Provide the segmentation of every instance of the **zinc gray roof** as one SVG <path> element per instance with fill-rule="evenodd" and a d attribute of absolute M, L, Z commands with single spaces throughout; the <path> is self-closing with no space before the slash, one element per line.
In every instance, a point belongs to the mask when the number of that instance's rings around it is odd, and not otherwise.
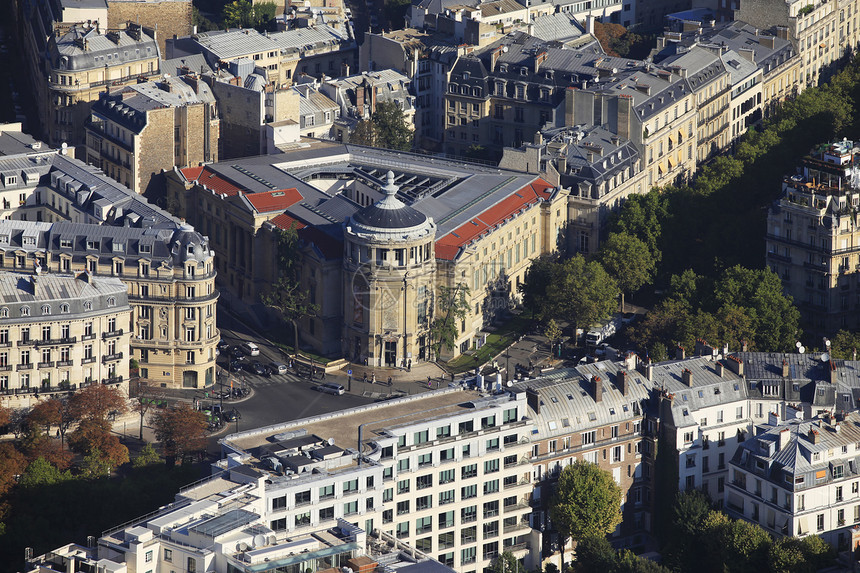
<path fill-rule="evenodd" d="M 543 40 L 565 42 L 582 36 L 585 31 L 575 18 L 563 12 L 557 12 L 555 13 L 541 16 L 534 19 L 532 32 L 534 36 Z"/>
<path fill-rule="evenodd" d="M 743 57 L 733 50 L 729 50 L 721 55 L 725 68 L 729 71 L 732 85 L 740 85 L 748 78 L 756 74 L 759 68 L 754 63 Z"/>
<path fill-rule="evenodd" d="M 78 70 L 94 69 L 134 62 L 144 59 L 158 57 L 159 53 L 156 41 L 141 30 L 139 40 L 134 39 L 125 31 L 111 31 L 106 34 L 98 34 L 95 28 L 75 23 L 65 34 L 51 42 L 51 61 L 60 70 Z M 86 41 L 86 50 L 78 43 Z"/>
<path fill-rule="evenodd" d="M 663 362 L 654 365 L 652 378 L 653 386 L 674 395 L 671 406 L 672 418 L 671 423 L 676 427 L 696 425 L 698 418 L 694 412 L 708 407 L 734 404 L 747 398 L 747 388 L 743 379 L 725 367 L 721 377 L 716 362 L 710 357 L 695 357 L 682 360 Z M 687 385 L 684 381 L 684 370 L 689 370 L 691 383 Z"/>
<path fill-rule="evenodd" d="M 540 414 L 536 414 L 531 407 L 530 415 L 534 420 L 540 439 L 606 425 L 636 418 L 642 418 L 652 386 L 637 370 L 627 370 L 623 362 L 602 361 L 595 363 L 551 372 L 537 379 L 515 382 L 513 387 L 521 392 L 531 388 L 539 393 Z M 595 402 L 592 387 L 592 377 L 599 377 L 603 389 L 600 402 Z M 617 382 L 618 372 L 626 372 L 628 383 L 628 393 L 623 395 Z"/>

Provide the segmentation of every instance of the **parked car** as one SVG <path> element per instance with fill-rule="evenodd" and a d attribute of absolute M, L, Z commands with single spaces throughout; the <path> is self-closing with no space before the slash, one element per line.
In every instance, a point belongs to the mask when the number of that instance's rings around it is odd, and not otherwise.
<path fill-rule="evenodd" d="M 224 412 L 222 416 L 225 422 L 233 422 L 237 420 L 241 419 L 241 413 L 236 409 L 234 408 Z"/>
<path fill-rule="evenodd" d="M 244 358 L 245 354 L 243 348 L 239 345 L 235 345 L 237 346 L 232 347 L 230 351 L 231 354 L 234 358 L 239 359 Z"/>
<path fill-rule="evenodd" d="M 318 391 L 335 395 L 342 395 L 345 393 L 345 389 L 343 385 L 337 383 L 327 382 L 314 387 Z"/>
<path fill-rule="evenodd" d="M 286 364 L 281 363 L 277 362 L 273 362 L 268 366 L 273 374 L 285 374 L 288 372 L 288 368 Z"/>
<path fill-rule="evenodd" d="M 235 359 L 230 362 L 230 370 L 231 372 L 235 372 L 241 370 L 243 366 L 243 361 L 240 359 Z"/>
<path fill-rule="evenodd" d="M 244 342 L 241 346 L 242 351 L 249 356 L 255 357 L 259 356 L 260 352 L 259 348 L 255 343 L 251 342 Z"/>
<path fill-rule="evenodd" d="M 231 345 L 227 342 L 222 339 L 220 339 L 217 345 L 217 349 L 222 352 L 228 351 L 229 350 Z"/>

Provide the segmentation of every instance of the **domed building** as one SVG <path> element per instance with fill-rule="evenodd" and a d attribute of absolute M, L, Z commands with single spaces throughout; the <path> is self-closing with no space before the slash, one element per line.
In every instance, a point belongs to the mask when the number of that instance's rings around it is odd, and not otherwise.
<path fill-rule="evenodd" d="M 387 171 L 382 199 L 357 211 L 344 224 L 344 283 L 345 302 L 344 339 L 347 345 L 346 354 L 355 361 L 376 366 L 408 366 L 412 360 L 426 360 L 429 353 L 429 325 L 436 270 L 434 247 L 436 225 L 431 218 L 404 203 L 396 197 L 399 190 L 393 171 Z"/>

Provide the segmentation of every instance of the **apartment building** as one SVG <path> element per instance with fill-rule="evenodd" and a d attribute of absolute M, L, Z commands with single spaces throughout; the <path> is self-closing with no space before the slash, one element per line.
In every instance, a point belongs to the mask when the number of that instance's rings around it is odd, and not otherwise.
<path fill-rule="evenodd" d="M 335 25 L 315 24 L 272 33 L 260 33 L 253 29 L 237 29 L 203 32 L 168 42 L 168 57 L 176 57 L 181 54 L 203 54 L 212 68 L 225 67 L 231 62 L 250 63 L 254 70 L 259 70 L 267 83 L 280 87 L 289 87 L 297 76 L 306 75 L 321 79 L 323 75 L 334 76 L 348 75 L 355 64 L 357 45 L 353 36 L 351 26 L 348 20 Z"/>
<path fill-rule="evenodd" d="M 742 58 L 732 57 L 740 64 L 737 69 L 733 66 L 726 65 L 732 77 L 732 100 L 737 99 L 736 90 L 741 93 L 745 92 L 761 83 L 761 104 L 752 104 L 752 111 L 741 114 L 754 113 L 760 106 L 762 117 L 768 117 L 784 101 L 792 98 L 800 92 L 800 59 L 794 46 L 788 39 L 768 34 L 742 21 L 735 21 L 712 26 L 699 22 L 684 21 L 672 21 L 672 30 L 659 37 L 657 47 L 661 54 L 683 51 L 694 45 L 712 49 L 718 45 L 721 56 L 726 62 L 726 54 L 731 51 Z M 761 78 L 750 85 L 748 76 L 740 75 L 740 69 L 748 67 L 744 60 L 753 63 L 761 73 Z M 738 114 L 733 111 L 733 122 Z"/>
<path fill-rule="evenodd" d="M 84 271 L 76 275 L 44 273 L 38 265 L 33 273 L 0 271 L 0 288 L 4 294 L 4 302 L 0 309 L 0 393 L 11 397 L 3 404 L 16 409 L 33 407 L 41 394 L 73 390 L 94 383 L 118 385 L 127 393 L 129 373 L 128 351 L 131 334 L 129 328 L 132 310 L 129 304 L 126 286 L 116 277 L 96 277 Z M 23 237 L 35 238 L 39 231 L 33 225 L 22 230 Z M 0 242 L 5 237 L 8 246 L 10 237 L 0 234 Z"/>
<path fill-rule="evenodd" d="M 341 110 L 339 104 L 317 89 L 316 85 L 309 83 L 294 85 L 291 89 L 299 100 L 299 116 L 293 119 L 299 123 L 299 132 L 302 137 L 309 137 L 330 138 L 334 129 L 335 122 L 340 118 Z"/>
<path fill-rule="evenodd" d="M 661 65 L 685 78 L 694 96 L 697 113 L 696 124 L 697 136 L 696 163 L 701 162 L 726 149 L 731 141 L 731 95 L 732 89 L 731 76 L 720 54 L 694 45 L 688 51 L 668 57 L 661 61 Z"/>
<path fill-rule="evenodd" d="M 89 120 L 86 124 L 86 162 L 100 168 L 104 173 L 137 193 L 164 188 L 159 172 L 172 169 L 174 165 L 195 166 L 218 160 L 220 122 L 214 96 L 208 85 L 197 77 L 190 75 L 184 78 L 166 76 L 155 82 L 139 83 L 100 94 L 98 102 L 93 104 Z"/>
<path fill-rule="evenodd" d="M 796 0 L 745 0 L 735 12 L 735 18 L 758 28 L 769 31 L 781 38 L 790 40 L 800 58 L 799 92 L 806 87 L 818 85 L 824 69 L 854 49 L 860 40 L 860 31 L 857 26 L 858 6 L 855 0 L 836 2 Z"/>
<path fill-rule="evenodd" d="M 151 79 L 159 75 L 159 54 L 155 31 L 133 23 L 120 30 L 100 30 L 97 24 L 73 24 L 66 32 L 59 28 L 49 38 L 34 67 L 30 68 L 30 79 L 38 104 L 40 124 L 46 141 L 55 148 L 64 143 L 83 146 L 85 142 L 84 123 L 89 119 L 91 105 L 108 86 L 117 87 L 135 84 L 142 78 Z"/>
<path fill-rule="evenodd" d="M 853 214 L 860 198 L 860 172 L 856 165 L 858 152 L 853 141 L 845 140 L 817 146 L 801 161 L 796 174 L 786 175 L 782 183 L 782 194 L 768 211 L 766 264 L 782 278 L 784 291 L 792 297 L 800 311 L 806 330 L 823 334 L 832 333 L 841 328 L 854 329 L 860 325 L 860 298 L 854 278 L 860 265 L 857 246 L 860 236 Z"/>
<path fill-rule="evenodd" d="M 547 181 L 568 191 L 568 214 L 567 249 L 587 255 L 597 252 L 600 247 L 600 239 L 610 214 L 618 209 L 631 194 L 640 194 L 648 191 L 639 150 L 628 140 L 622 140 L 616 135 L 601 127 L 581 126 L 545 129 L 540 132 L 542 143 L 526 144 L 520 148 L 505 148 L 499 166 L 538 174 Z"/>
<path fill-rule="evenodd" d="M 447 80 L 450 69 L 459 54 L 470 50 L 471 46 L 458 45 L 454 38 L 420 29 L 407 28 L 378 34 L 367 33 L 359 53 L 360 70 L 370 72 L 389 69 L 402 73 L 410 82 L 410 93 L 415 97 L 414 106 L 415 110 L 414 121 L 417 147 L 429 150 L 440 150 L 445 128 L 445 103 L 443 94 L 447 91 Z"/>
<path fill-rule="evenodd" d="M 5 183 L 4 195 L 21 197 L 19 206 L 8 214 L 11 219 L 0 220 L 0 269 L 19 272 L 32 270 L 37 263 L 45 273 L 73 274 L 87 271 L 96 277 L 117 277 L 126 284 L 133 313 L 131 323 L 117 326 L 121 335 L 132 334 L 130 356 L 140 363 L 141 375 L 153 383 L 171 387 L 202 387 L 214 383 L 215 349 L 219 336 L 215 321 L 218 292 L 214 285 L 216 271 L 208 239 L 128 189 L 118 184 L 96 169 L 61 153 L 0 156 L 0 172 Z"/>
<path fill-rule="evenodd" d="M 183 216 L 212 238 L 222 286 L 234 305 L 241 305 L 264 321 L 271 315 L 259 299 L 277 280 L 275 245 L 279 229 L 295 226 L 302 241 L 303 284 L 320 312 L 300 322 L 301 339 L 323 354 L 346 356 L 371 364 L 407 365 L 412 361 L 432 359 L 428 333 L 443 285 L 449 293 L 466 292 L 470 311 L 461 323 L 452 354 L 456 356 L 482 342 L 488 333 L 483 329 L 507 313 L 532 259 L 555 250 L 567 217 L 567 194 L 535 175 L 359 146 L 317 142 L 306 148 L 293 149 L 281 154 L 173 171 L 168 177 L 168 194 Z"/>
<path fill-rule="evenodd" d="M 817 534 L 841 552 L 853 545 L 854 529 L 860 521 L 860 473 L 857 466 L 860 415 L 855 411 L 833 416 L 829 414 L 821 418 L 778 422 L 762 426 L 756 436 L 741 444 L 730 461 L 731 480 L 727 485 L 725 508 L 730 515 L 761 525 L 770 535 L 802 537 L 811 534 Z"/>
<path fill-rule="evenodd" d="M 717 359 L 712 349 L 702 342 L 704 356 L 645 366 L 645 376 L 660 392 L 660 425 L 665 441 L 672 446 L 672 455 L 677 457 L 679 490 L 702 489 L 714 500 L 722 500 L 728 478 L 728 463 L 738 446 L 751 433 L 752 427 L 749 416 L 747 387 L 743 375 L 743 362 L 733 356 Z"/>
<path fill-rule="evenodd" d="M 656 425 L 646 417 L 652 393 L 652 385 L 638 368 L 638 358 L 631 354 L 622 362 L 603 362 L 552 372 L 536 380 L 516 382 L 513 387 L 520 392 L 524 392 L 537 429 L 532 435 L 530 460 L 533 488 L 531 502 L 533 509 L 531 525 L 542 532 L 543 558 L 560 566 L 561 540 L 548 517 L 557 478 L 562 469 L 578 460 L 590 461 L 611 474 L 623 493 L 622 502 L 623 520 L 611 537 L 614 544 L 626 547 L 640 545 L 651 530 Z"/>
<path fill-rule="evenodd" d="M 414 126 L 416 111 L 416 97 L 410 94 L 410 79 L 395 70 L 381 70 L 374 72 L 368 72 L 343 78 L 326 80 L 319 87 L 319 91 L 338 104 L 340 113 L 331 134 L 336 141 L 348 141 L 349 135 L 355 128 L 359 121 L 371 119 L 379 102 L 393 102 L 402 112 L 407 125 Z"/>

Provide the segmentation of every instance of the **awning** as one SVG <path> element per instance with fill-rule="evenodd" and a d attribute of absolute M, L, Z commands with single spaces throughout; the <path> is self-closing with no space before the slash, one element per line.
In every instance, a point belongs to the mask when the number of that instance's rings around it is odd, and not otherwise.
<path fill-rule="evenodd" d="M 801 535 L 805 534 L 809 532 L 807 521 L 807 516 L 802 516 L 798 518 L 797 526 L 798 524 L 797 531 L 797 535 Z"/>

